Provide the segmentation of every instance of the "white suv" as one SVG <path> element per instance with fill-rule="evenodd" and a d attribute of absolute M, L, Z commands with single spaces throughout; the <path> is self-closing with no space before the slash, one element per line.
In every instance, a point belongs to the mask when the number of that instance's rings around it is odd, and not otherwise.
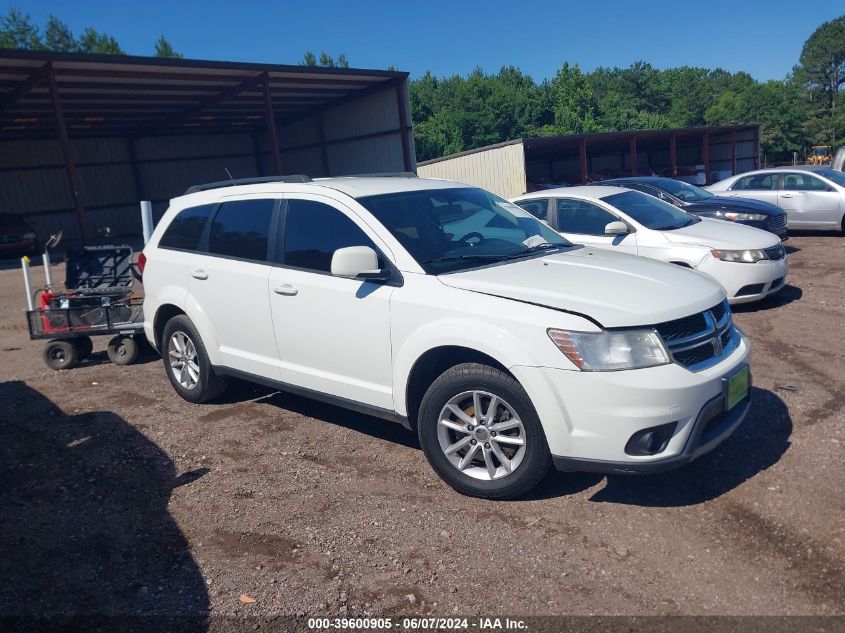
<path fill-rule="evenodd" d="M 145 329 L 149 341 L 163 354 L 166 373 L 176 391 L 189 402 L 206 402 L 222 393 L 228 377 L 244 378 L 397 421 L 418 432 L 423 451 L 437 473 L 459 492 L 489 498 L 517 497 L 537 485 L 552 463 L 562 471 L 653 472 L 685 464 L 724 441 L 746 416 L 750 402 L 749 341 L 734 325 L 723 288 L 711 278 L 667 263 L 572 244 L 520 208 L 485 191 L 464 184 L 399 175 L 394 177 L 280 178 L 268 182 L 199 188 L 173 200 L 140 259 L 143 268 Z"/>

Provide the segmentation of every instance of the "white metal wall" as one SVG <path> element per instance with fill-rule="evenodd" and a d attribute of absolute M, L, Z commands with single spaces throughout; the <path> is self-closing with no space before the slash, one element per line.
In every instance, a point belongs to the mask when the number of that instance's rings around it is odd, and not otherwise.
<path fill-rule="evenodd" d="M 505 198 L 513 197 L 524 193 L 526 189 L 525 158 L 524 146 L 522 141 L 485 150 L 445 159 L 418 166 L 418 174 L 425 177 L 445 179 L 468 183 L 485 189 Z"/>

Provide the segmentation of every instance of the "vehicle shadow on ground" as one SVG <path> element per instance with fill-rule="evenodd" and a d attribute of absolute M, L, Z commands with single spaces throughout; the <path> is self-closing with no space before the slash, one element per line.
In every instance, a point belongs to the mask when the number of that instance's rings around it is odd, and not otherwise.
<path fill-rule="evenodd" d="M 801 299 L 803 292 L 799 287 L 787 284 L 777 294 L 769 296 L 762 300 L 752 303 L 735 305 L 731 306 L 731 311 L 735 313 L 750 313 L 773 309 L 784 306 Z"/>
<path fill-rule="evenodd" d="M 0 630 L 62 629 L 93 630 L 206 631 L 209 601 L 205 583 L 184 536 L 166 508 L 173 488 L 191 484 L 205 474 L 204 468 L 177 476 L 174 465 L 163 451 L 119 417 L 107 411 L 68 416 L 44 396 L 21 381 L 0 382 L 0 398 L 6 405 L 0 419 Z"/>
<path fill-rule="evenodd" d="M 113 364 L 108 357 L 106 351 L 97 351 L 92 353 L 78 364 L 78 367 L 87 367 L 108 364 Z M 161 362 L 161 357 L 151 349 L 147 350 L 142 349 L 137 359 L 132 364 L 132 366 L 142 365 L 157 362 Z"/>
<path fill-rule="evenodd" d="M 672 507 L 694 505 L 719 497 L 777 463 L 789 447 L 793 425 L 786 405 L 775 393 L 759 388 L 753 388 L 751 409 L 746 419 L 733 435 L 713 451 L 685 467 L 661 474 L 637 476 L 612 475 L 607 478 L 606 486 L 591 497 L 591 501 L 655 507 Z"/>
<path fill-rule="evenodd" d="M 270 404 L 279 408 L 334 425 L 344 427 L 373 437 L 405 446 L 410 448 L 421 449 L 416 433 L 395 422 L 368 415 L 309 398 L 238 380 L 233 380 L 223 397 L 214 403 L 221 404 L 230 404 L 250 400 Z"/>

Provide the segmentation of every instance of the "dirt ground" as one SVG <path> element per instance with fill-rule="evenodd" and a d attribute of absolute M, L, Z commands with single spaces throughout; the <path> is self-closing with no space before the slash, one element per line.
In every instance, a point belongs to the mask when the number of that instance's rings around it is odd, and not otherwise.
<path fill-rule="evenodd" d="M 337 615 L 762 614 L 845 614 L 845 275 L 845 237 L 807 234 L 791 238 L 789 286 L 775 298 L 750 308 L 737 308 L 736 321 L 753 338 L 753 410 L 736 435 L 711 454 L 681 470 L 659 475 L 634 477 L 551 473 L 531 498 L 505 503 L 461 497 L 440 481 L 426 463 L 414 435 L 395 424 L 263 388 L 238 383 L 220 403 L 198 406 L 183 402 L 170 387 L 157 357 L 126 368 L 107 362 L 104 338 L 95 339 L 95 354 L 78 369 L 53 373 L 40 360 L 43 343 L 27 339 L 20 272 L 10 263 L 0 277 L 0 614 L 91 614 Z M 240 602 L 241 593 L 255 599 L 254 605 Z"/>

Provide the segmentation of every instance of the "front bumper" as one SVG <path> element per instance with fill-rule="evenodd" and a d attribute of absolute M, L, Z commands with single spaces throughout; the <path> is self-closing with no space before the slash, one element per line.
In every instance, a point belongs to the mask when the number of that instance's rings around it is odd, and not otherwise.
<path fill-rule="evenodd" d="M 784 257 L 780 260 L 764 260 L 754 263 L 726 262 L 709 256 L 695 269 L 713 277 L 724 287 L 731 305 L 758 301 L 779 291 L 785 286 L 785 282 L 788 271 L 788 258 Z"/>
<path fill-rule="evenodd" d="M 729 411 L 724 411 L 724 398 L 720 395 L 709 401 L 701 410 L 694 424 L 682 452 L 674 456 L 647 462 L 619 462 L 552 455 L 554 465 L 557 470 L 568 472 L 578 471 L 585 472 L 595 472 L 607 474 L 649 474 L 662 472 L 683 466 L 711 451 L 733 434 L 745 418 L 750 408 L 750 393 L 745 399 L 737 404 Z"/>
<path fill-rule="evenodd" d="M 541 421 L 551 453 L 558 467 L 570 470 L 611 470 L 629 472 L 669 468 L 685 463 L 713 448 L 730 435 L 748 411 L 748 402 L 740 402 L 726 415 L 713 422 L 716 402 L 724 402 L 724 379 L 749 362 L 750 346 L 748 339 L 742 335 L 739 344 L 731 354 L 715 365 L 694 373 L 675 363 L 652 368 L 611 372 L 588 372 L 540 367 L 513 366 L 509 369 L 528 393 Z M 653 455 L 631 455 L 624 450 L 630 438 L 640 430 L 676 422 L 671 438 L 663 450 Z"/>

